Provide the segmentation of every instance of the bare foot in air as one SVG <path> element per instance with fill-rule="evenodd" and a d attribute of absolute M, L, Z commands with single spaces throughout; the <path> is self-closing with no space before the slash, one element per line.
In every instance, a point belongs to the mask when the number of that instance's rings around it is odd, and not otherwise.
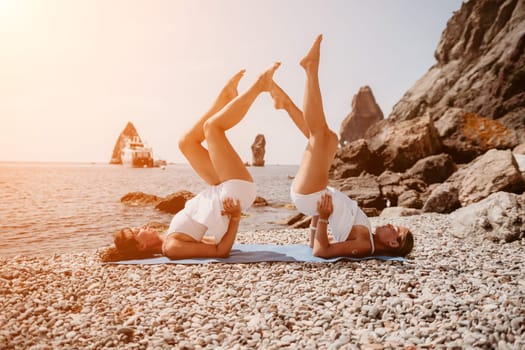
<path fill-rule="evenodd" d="M 300 65 L 306 70 L 310 68 L 314 68 L 318 67 L 320 56 L 320 47 L 322 39 L 322 34 L 318 35 L 308 53 L 304 56 L 300 62 Z"/>
<path fill-rule="evenodd" d="M 261 75 L 257 80 L 257 84 L 259 84 L 262 91 L 270 91 L 274 83 L 273 80 L 273 76 L 275 72 L 280 65 L 282 63 L 278 62 L 275 62 L 274 64 L 263 73 Z"/>
<path fill-rule="evenodd" d="M 240 80 L 243 76 L 246 71 L 245 69 L 242 69 L 233 76 L 226 84 L 221 91 L 220 96 L 220 98 L 224 100 L 229 102 L 237 96 L 238 96 L 238 92 L 237 88 Z"/>
<path fill-rule="evenodd" d="M 288 95 L 287 95 L 274 81 L 270 90 L 270 94 L 274 102 L 274 105 L 275 109 L 285 109 L 285 107 L 287 103 L 290 99 Z"/>

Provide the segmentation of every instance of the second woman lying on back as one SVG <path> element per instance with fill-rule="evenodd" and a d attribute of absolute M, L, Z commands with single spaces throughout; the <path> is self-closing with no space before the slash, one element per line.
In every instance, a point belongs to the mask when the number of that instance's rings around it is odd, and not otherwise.
<path fill-rule="evenodd" d="M 406 256 L 413 249 L 413 235 L 407 228 L 402 226 L 386 225 L 378 227 L 373 233 L 369 220 L 354 200 L 332 187 L 328 186 L 328 173 L 335 156 L 339 144 L 337 136 L 328 126 L 325 118 L 318 77 L 321 44 L 322 36 L 318 36 L 310 50 L 300 62 L 306 73 L 306 78 L 303 111 L 298 108 L 278 85 L 274 84 L 271 92 L 276 108 L 286 110 L 294 122 L 308 140 L 299 168 L 291 187 L 291 198 L 298 210 L 312 217 L 310 241 L 315 256 L 327 258 L 342 256 L 360 257 L 373 255 Z M 327 231 L 329 226 L 334 240 L 330 240 Z"/>

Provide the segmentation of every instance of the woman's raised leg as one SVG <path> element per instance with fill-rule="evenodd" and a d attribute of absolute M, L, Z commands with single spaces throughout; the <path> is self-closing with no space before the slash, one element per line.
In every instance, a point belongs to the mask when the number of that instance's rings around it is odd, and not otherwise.
<path fill-rule="evenodd" d="M 237 87 L 240 80 L 246 71 L 243 69 L 234 75 L 223 88 L 209 110 L 196 122 L 194 126 L 181 137 L 179 141 L 179 147 L 181 151 L 185 156 L 193 168 L 202 179 L 211 185 L 219 184 L 220 180 L 211 161 L 209 153 L 207 149 L 202 144 L 205 138 L 204 131 L 204 123 L 213 116 L 238 95 Z"/>
<path fill-rule="evenodd" d="M 294 123 L 307 139 L 309 139 L 310 131 L 305 121 L 303 113 L 295 104 L 291 99 L 285 92 L 278 84 L 274 82 L 270 91 L 270 93 L 274 101 L 274 107 L 277 109 L 281 109 L 286 111 Z"/>
<path fill-rule="evenodd" d="M 335 156 L 338 145 L 338 139 L 336 134 L 329 129 L 325 118 L 318 76 L 318 72 L 320 56 L 320 46 L 323 35 L 319 35 L 314 42 L 311 48 L 304 58 L 300 62 L 306 73 L 305 91 L 303 105 L 303 113 L 306 124 L 310 132 L 309 139 L 298 170 L 292 186 L 293 191 L 303 194 L 307 194 L 316 192 L 325 189 L 328 184 L 328 172 Z"/>
<path fill-rule="evenodd" d="M 225 132 L 237 124 L 242 120 L 253 103 L 260 93 L 265 91 L 269 91 L 273 82 L 273 74 L 281 63 L 275 63 L 261 75 L 255 83 L 244 93 L 238 96 L 229 103 L 222 109 L 204 123 L 204 130 L 211 161 L 221 183 L 231 179 L 239 179 L 249 181 L 254 181 L 246 168 L 242 160 L 232 146 L 226 136 Z"/>

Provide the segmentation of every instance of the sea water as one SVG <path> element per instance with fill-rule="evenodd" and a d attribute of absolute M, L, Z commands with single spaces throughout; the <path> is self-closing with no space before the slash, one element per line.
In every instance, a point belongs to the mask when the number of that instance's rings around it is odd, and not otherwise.
<path fill-rule="evenodd" d="M 0 162 L 0 256 L 9 256 L 20 254 L 47 254 L 65 252 L 76 252 L 111 245 L 113 233 L 126 226 L 138 226 L 148 222 L 155 221 L 168 224 L 173 215 L 160 212 L 152 206 L 129 206 L 120 202 L 120 198 L 130 192 L 138 191 L 163 197 L 181 190 L 188 190 L 196 194 L 206 185 L 188 164 L 171 164 L 163 168 L 134 168 L 98 163 L 46 163 Z M 267 165 L 263 167 L 248 167 L 257 185 L 259 195 L 269 202 L 271 206 L 260 208 L 250 208 L 241 223 L 239 230 L 262 230 L 283 227 L 280 222 L 294 212 L 282 206 L 290 202 L 289 196 L 290 178 L 294 176 L 298 168 L 294 165 Z"/>

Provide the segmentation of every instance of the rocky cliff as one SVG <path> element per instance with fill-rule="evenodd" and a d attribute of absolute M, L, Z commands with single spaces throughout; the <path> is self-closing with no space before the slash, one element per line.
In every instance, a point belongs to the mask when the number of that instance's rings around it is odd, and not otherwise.
<path fill-rule="evenodd" d="M 462 4 L 448 22 L 435 53 L 437 62 L 409 89 L 395 106 L 389 118 L 372 123 L 360 140 L 348 142 L 339 149 L 331 169 L 331 183 L 358 201 L 369 215 L 379 214 L 386 206 L 397 206 L 427 212 L 449 213 L 460 207 L 470 206 L 499 191 L 520 194 L 525 190 L 525 178 L 520 163 L 525 144 L 525 0 L 472 0 Z"/>
<path fill-rule="evenodd" d="M 132 123 L 128 122 L 126 126 L 119 136 L 114 147 L 110 162 L 110 164 L 122 164 L 121 153 L 121 149 L 125 146 L 125 138 L 132 139 L 136 137 L 140 138 L 136 129 Z"/>
<path fill-rule="evenodd" d="M 520 142 L 525 142 L 525 2 L 521 0 L 477 0 L 463 3 L 461 7 L 449 20 L 435 52 L 436 62 L 423 77 L 416 82 L 393 108 L 390 118 L 397 120 L 413 119 L 428 114 L 436 121 L 441 118 L 450 107 L 457 107 L 485 118 L 497 120 L 510 129 L 515 130 L 520 137 Z"/>

